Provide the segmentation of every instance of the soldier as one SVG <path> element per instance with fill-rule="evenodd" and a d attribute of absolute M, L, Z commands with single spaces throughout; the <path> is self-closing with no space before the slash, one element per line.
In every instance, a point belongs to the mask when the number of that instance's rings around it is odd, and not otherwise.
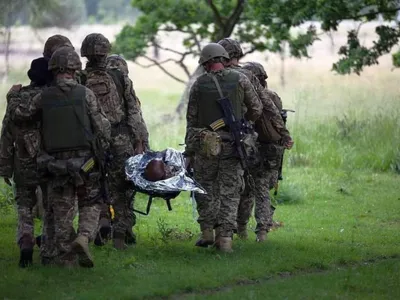
<path fill-rule="evenodd" d="M 34 222 L 33 209 L 37 201 L 36 194 L 36 189 L 39 184 L 43 183 L 40 179 L 37 170 L 36 160 L 40 149 L 40 122 L 36 119 L 19 122 L 14 120 L 14 113 L 17 106 L 22 103 L 27 103 L 35 96 L 40 93 L 52 80 L 52 75 L 48 68 L 48 61 L 44 58 L 39 58 L 32 61 L 31 66 L 27 74 L 31 81 L 29 85 L 24 87 L 14 86 L 7 95 L 7 107 L 5 116 L 3 120 L 3 124 L 0 145 L 0 175 L 4 177 L 6 182 L 9 183 L 9 178 L 13 177 L 15 184 L 15 198 L 17 205 L 18 223 L 17 240 L 20 250 L 20 257 L 19 266 L 23 268 L 33 263 L 32 260 L 34 241 Z"/>
<path fill-rule="evenodd" d="M 243 73 L 249 78 L 255 89 L 263 104 L 263 113 L 261 118 L 256 122 L 255 127 L 259 137 L 258 141 L 265 140 L 265 132 L 267 128 L 269 134 L 267 139 L 270 143 L 270 135 L 271 131 L 278 136 L 281 144 L 280 148 L 291 148 L 293 144 L 291 137 L 285 126 L 277 106 L 274 101 L 274 97 L 260 84 L 260 82 L 250 70 L 242 68 L 239 64 L 239 60 L 243 57 L 243 52 L 239 43 L 233 39 L 225 38 L 217 42 L 223 46 L 230 56 L 230 60 L 226 64 L 228 67 Z M 258 202 L 264 205 L 264 210 L 269 210 L 261 215 L 272 215 L 270 207 L 269 187 L 272 175 L 264 170 L 263 164 L 254 164 L 251 168 L 251 173 L 255 181 L 256 189 L 250 189 L 249 185 L 241 196 L 239 207 L 237 225 L 238 223 L 237 234 L 243 239 L 247 239 L 247 225 L 254 203 L 254 198 L 259 199 Z M 257 235 L 257 241 L 264 241 L 266 237 L 266 232 L 270 225 L 264 224 L 256 229 Z M 265 160 L 266 151 L 264 147 L 268 147 L 264 145 L 258 147 L 259 160 Z"/>
<path fill-rule="evenodd" d="M 125 238 L 132 234 L 132 228 L 135 224 L 135 216 L 133 212 L 132 185 L 125 178 L 124 165 L 127 158 L 136 154 L 143 152 L 144 147 L 142 138 L 145 128 L 143 124 L 139 105 L 133 89 L 129 83 L 128 77 L 117 70 L 111 71 L 106 69 L 107 64 L 106 59 L 111 49 L 111 45 L 107 38 L 98 33 L 94 33 L 85 37 L 81 49 L 81 56 L 87 57 L 88 61 L 85 70 L 86 76 L 85 85 L 93 91 L 102 110 L 111 124 L 111 141 L 110 150 L 112 158 L 109 168 L 109 179 L 112 202 L 115 215 L 113 223 L 113 244 L 115 248 L 120 250 L 126 248 Z M 108 207 L 102 209 L 102 215 L 99 223 L 102 239 L 106 238 L 111 227 L 109 220 Z"/>
<path fill-rule="evenodd" d="M 260 170 L 261 174 L 265 170 L 267 171 L 263 173 L 266 175 L 259 179 L 258 185 L 263 191 L 266 187 L 270 190 L 277 185 L 278 181 L 279 171 L 281 167 L 282 159 L 284 148 L 288 149 L 288 147 L 283 147 L 277 139 L 268 140 L 260 140 L 260 151 L 264 157 L 263 162 L 264 166 Z M 275 208 L 270 203 L 270 201 L 265 201 L 260 195 L 264 193 L 256 192 L 255 199 L 255 217 L 257 224 L 256 230 L 257 234 L 257 241 L 264 241 L 266 237 L 267 232 L 274 226 L 273 215 Z M 274 102 L 279 111 L 282 112 L 282 102 L 279 96 L 268 88 L 266 79 L 268 78 L 267 74 L 262 65 L 256 62 L 248 62 L 242 67 L 245 69 L 251 71 L 265 89 L 264 92 L 267 93 Z M 252 206 L 243 208 L 239 213 L 238 219 L 243 220 L 243 223 L 247 223 L 251 213 Z M 265 191 L 265 192 L 269 197 L 269 192 Z"/>
<path fill-rule="evenodd" d="M 201 238 L 197 241 L 196 246 L 205 247 L 213 244 L 221 251 L 228 252 L 232 251 L 232 238 L 233 230 L 236 226 L 236 219 L 241 190 L 243 186 L 243 171 L 237 151 L 234 145 L 230 130 L 227 126 L 217 127 L 213 126 L 220 123 L 224 116 L 217 100 L 221 98 L 219 90 L 228 97 L 232 105 L 236 119 L 241 120 L 245 115 L 248 120 L 256 121 L 262 111 L 262 105 L 247 77 L 238 72 L 224 68 L 224 62 L 229 59 L 228 53 L 219 45 L 215 43 L 210 43 L 202 49 L 199 62 L 203 66 L 207 73 L 199 77 L 191 88 L 187 112 L 187 123 L 185 156 L 194 163 L 195 178 L 207 191 L 206 195 L 199 194 L 196 196 L 197 208 L 199 215 L 198 221 L 202 232 Z"/>
<path fill-rule="evenodd" d="M 66 37 L 62 35 L 57 34 L 50 37 L 46 40 L 44 47 L 43 53 L 43 57 L 49 60 L 54 52 L 59 48 L 62 47 L 69 47 L 74 48 L 70 40 Z"/>
<path fill-rule="evenodd" d="M 54 218 L 54 236 L 57 253 L 56 263 L 65 266 L 75 266 L 77 256 L 80 266 L 89 268 L 94 266 L 88 246 L 88 242 L 95 233 L 97 227 L 102 199 L 99 180 L 100 174 L 97 169 L 97 164 L 91 164 L 87 167 L 86 161 L 92 161 L 94 157 L 99 157 L 101 150 L 100 143 L 103 148 L 107 147 L 100 110 L 93 92 L 76 82 L 74 73 L 82 68 L 78 54 L 71 47 L 63 47 L 56 50 L 49 61 L 49 69 L 53 72 L 55 79 L 54 85 L 46 89 L 40 94 L 34 97 L 28 105 L 20 105 L 16 110 L 16 114 L 21 118 L 30 118 L 39 117 L 42 123 L 41 130 L 44 150 L 47 154 L 48 159 L 47 168 L 52 177 L 49 183 L 49 199 L 48 208 L 52 209 Z M 78 234 L 76 238 L 72 239 L 74 235 L 72 224 L 75 214 L 75 197 L 78 198 L 79 215 Z M 96 162 L 100 161 L 96 158 Z"/>
<path fill-rule="evenodd" d="M 113 54 L 107 57 L 107 69 L 112 70 L 117 69 L 125 76 L 126 80 L 124 81 L 126 85 L 125 90 L 132 90 L 133 93 L 135 97 L 139 107 L 141 118 L 141 124 L 143 125 L 143 129 L 141 133 L 143 134 L 142 139 L 144 146 L 144 151 L 148 151 L 150 149 L 149 142 L 149 136 L 148 132 L 147 127 L 143 118 L 141 108 L 140 109 L 141 104 L 139 99 L 136 94 L 133 88 L 133 84 L 130 78 L 128 77 L 129 71 L 127 64 L 127 63 L 121 55 Z"/>

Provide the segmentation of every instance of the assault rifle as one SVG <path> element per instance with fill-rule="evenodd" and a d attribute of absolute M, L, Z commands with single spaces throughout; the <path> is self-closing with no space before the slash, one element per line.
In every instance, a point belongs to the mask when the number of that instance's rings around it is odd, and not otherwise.
<path fill-rule="evenodd" d="M 245 172 L 249 173 L 248 171 L 247 158 L 245 154 L 243 142 L 243 137 L 244 133 L 242 129 L 243 129 L 243 124 L 242 120 L 237 120 L 233 112 L 232 104 L 230 100 L 226 97 L 223 94 L 218 81 L 216 77 L 212 73 L 211 76 L 215 84 L 221 98 L 217 100 L 221 107 L 224 118 L 225 125 L 229 127 L 230 132 L 234 141 L 237 152 L 239 156 L 242 167 Z"/>
<path fill-rule="evenodd" d="M 287 118 L 287 114 L 288 112 L 292 112 L 294 113 L 296 111 L 289 109 L 282 109 L 281 114 L 281 116 L 286 127 Z M 279 181 L 283 180 L 282 173 L 283 164 L 284 154 L 284 150 L 281 156 L 280 166 L 278 174 L 278 179 Z M 276 196 L 278 192 L 279 184 L 278 182 L 277 185 L 275 187 L 274 195 Z"/>

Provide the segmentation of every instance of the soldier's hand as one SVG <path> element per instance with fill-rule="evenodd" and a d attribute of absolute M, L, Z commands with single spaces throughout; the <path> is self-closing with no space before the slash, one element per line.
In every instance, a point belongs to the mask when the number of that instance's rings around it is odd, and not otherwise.
<path fill-rule="evenodd" d="M 12 92 L 19 92 L 21 90 L 22 86 L 21 84 L 17 84 L 15 85 L 14 85 L 10 88 L 9 93 Z"/>
<path fill-rule="evenodd" d="M 143 143 L 142 142 L 138 142 L 138 144 L 137 142 L 135 146 L 134 153 L 135 155 L 142 154 L 144 151 Z"/>
<path fill-rule="evenodd" d="M 285 140 L 284 147 L 285 149 L 289 150 L 293 147 L 294 143 L 294 142 L 290 137 L 286 142 Z"/>
<path fill-rule="evenodd" d="M 6 177 L 5 176 L 4 181 L 7 185 L 12 186 L 12 184 L 10 178 Z"/>
<path fill-rule="evenodd" d="M 185 169 L 187 170 L 191 167 L 192 163 L 192 159 L 193 161 L 192 157 L 186 157 L 185 160 Z"/>

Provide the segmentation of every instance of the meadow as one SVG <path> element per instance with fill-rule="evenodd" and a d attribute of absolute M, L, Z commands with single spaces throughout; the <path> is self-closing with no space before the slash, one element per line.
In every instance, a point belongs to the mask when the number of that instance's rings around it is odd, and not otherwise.
<path fill-rule="evenodd" d="M 299 61 L 289 58 L 285 61 L 286 87 L 279 86 L 280 60 L 275 55 L 254 54 L 243 61 L 257 60 L 263 62 L 269 75 L 269 86 L 281 96 L 285 107 L 297 111 L 288 117 L 288 127 L 295 141 L 294 149 L 285 153 L 284 176 L 278 195 L 272 199 L 276 207 L 275 219 L 283 222 L 284 226 L 270 233 L 266 244 L 255 243 L 255 233 L 250 233 L 248 241 L 234 240 L 234 252 L 228 255 L 219 253 L 212 249 L 199 249 L 193 246 L 199 234 L 195 210 L 186 192 L 172 201 L 173 210 L 169 212 L 163 200 L 155 200 L 149 216 L 138 215 L 135 231 L 138 237 L 138 245 L 123 252 L 117 252 L 110 245 L 100 248 L 92 247 L 96 268 L 89 270 L 75 269 L 71 270 L 40 266 L 36 249 L 33 267 L 22 270 L 18 268 L 18 249 L 15 243 L 16 220 L 11 190 L 2 184 L 0 200 L 0 298 L 5 299 L 268 299 L 395 299 L 400 296 L 400 196 L 399 192 L 400 156 L 400 87 L 398 83 L 399 70 L 391 70 L 390 57 L 383 57 L 379 65 L 367 69 L 360 75 L 338 76 L 329 71 L 336 56 L 329 53 L 329 39 L 324 38 L 311 49 L 312 59 Z M 173 112 L 184 88 L 154 68 L 142 68 L 130 62 L 130 74 L 142 104 L 143 114 L 149 128 L 152 148 L 159 151 L 169 146 L 181 150 L 185 131 L 185 120 L 179 118 L 166 122 L 163 116 Z M 16 82 L 28 83 L 25 74 L 30 57 L 21 57 L 17 54 L 9 79 L 0 85 L 1 106 L 5 108 L 5 95 L 10 85 Z M 144 210 L 147 198 L 142 195 L 136 198 L 137 208 Z M 93 29 L 84 28 L 74 36 L 74 44 L 78 45 L 85 32 Z M 369 43 L 373 35 L 367 25 L 364 42 Z M 338 43 L 345 38 L 343 27 L 337 36 Z M 16 43 L 24 33 L 16 30 Z M 35 44 L 34 52 L 40 54 L 40 45 Z M 181 75 L 178 67 L 168 65 Z M 108 28 L 111 37 L 116 30 Z M 251 220 L 250 229 L 254 229 L 255 223 Z M 196 67 L 193 59 L 189 67 Z M 36 227 L 40 233 L 40 221 Z M 50 32 L 42 32 L 43 37 Z"/>

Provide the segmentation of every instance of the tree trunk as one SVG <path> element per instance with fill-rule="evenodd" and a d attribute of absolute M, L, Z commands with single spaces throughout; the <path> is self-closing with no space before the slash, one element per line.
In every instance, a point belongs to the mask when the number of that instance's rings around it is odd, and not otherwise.
<path fill-rule="evenodd" d="M 282 87 L 285 87 L 286 83 L 285 78 L 285 69 L 286 49 L 286 42 L 282 42 L 281 46 L 281 50 L 279 53 L 281 62 L 280 75 L 280 83 Z"/>
<path fill-rule="evenodd" d="M 5 72 L 3 75 L 3 81 L 4 83 L 7 79 L 9 74 L 10 69 L 9 60 L 10 49 L 11 39 L 11 27 L 6 27 L 5 30 L 4 35 L 5 53 Z"/>

